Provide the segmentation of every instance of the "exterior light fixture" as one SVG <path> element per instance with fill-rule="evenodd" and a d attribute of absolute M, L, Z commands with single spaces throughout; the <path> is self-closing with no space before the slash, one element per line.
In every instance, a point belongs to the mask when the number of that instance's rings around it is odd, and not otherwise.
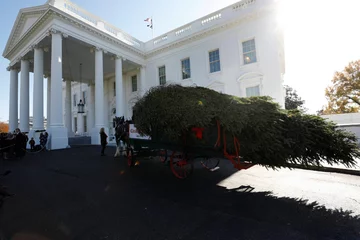
<path fill-rule="evenodd" d="M 81 99 L 80 99 L 79 103 L 77 105 L 78 109 L 78 113 L 85 113 L 84 110 L 84 105 Z"/>
<path fill-rule="evenodd" d="M 80 99 L 78 104 L 77 105 L 78 109 L 78 113 L 80 114 L 85 113 L 84 110 L 84 104 L 81 98 L 82 94 L 81 96 L 82 92 L 81 90 L 82 80 L 82 64 L 81 62 L 79 67 L 80 83 Z"/>

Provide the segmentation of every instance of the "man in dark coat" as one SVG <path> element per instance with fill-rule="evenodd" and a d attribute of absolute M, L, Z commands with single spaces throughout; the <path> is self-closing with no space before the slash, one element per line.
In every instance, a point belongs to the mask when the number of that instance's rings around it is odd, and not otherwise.
<path fill-rule="evenodd" d="M 101 147 L 102 147 L 101 152 L 101 156 L 105 156 L 105 153 L 104 153 L 107 143 L 107 137 L 108 137 L 105 132 L 103 127 L 102 129 L 101 127 L 100 131 Z"/>

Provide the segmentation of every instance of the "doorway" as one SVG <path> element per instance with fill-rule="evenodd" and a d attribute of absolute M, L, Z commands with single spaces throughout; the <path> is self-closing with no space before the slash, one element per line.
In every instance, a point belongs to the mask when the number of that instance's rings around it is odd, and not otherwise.
<path fill-rule="evenodd" d="M 74 117 L 74 132 L 76 135 L 78 130 L 77 125 L 77 117 Z"/>
<path fill-rule="evenodd" d="M 89 132 L 87 130 L 87 116 L 85 115 L 83 116 L 84 128 L 84 133 L 85 133 Z"/>

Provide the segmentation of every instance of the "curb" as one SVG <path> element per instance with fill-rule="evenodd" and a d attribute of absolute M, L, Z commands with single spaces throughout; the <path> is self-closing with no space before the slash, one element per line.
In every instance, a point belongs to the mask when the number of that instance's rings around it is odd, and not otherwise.
<path fill-rule="evenodd" d="M 335 168 L 331 167 L 325 167 L 311 166 L 295 165 L 296 164 L 289 166 L 292 168 L 296 168 L 300 169 L 317 171 L 328 172 L 339 173 L 343 174 L 347 174 L 351 175 L 360 176 L 360 170 L 350 169 Z"/>

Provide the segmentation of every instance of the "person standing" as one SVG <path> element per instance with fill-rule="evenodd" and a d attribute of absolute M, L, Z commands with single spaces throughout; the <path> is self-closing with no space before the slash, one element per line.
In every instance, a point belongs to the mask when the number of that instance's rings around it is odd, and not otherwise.
<path fill-rule="evenodd" d="M 35 143 L 35 141 L 33 137 L 32 137 L 30 141 L 29 142 L 31 151 L 34 151 Z"/>
<path fill-rule="evenodd" d="M 102 147 L 101 152 L 101 156 L 105 156 L 105 150 L 107 143 L 107 137 L 108 137 L 105 132 L 103 127 L 102 129 L 101 127 L 100 131 L 101 147 Z"/>

